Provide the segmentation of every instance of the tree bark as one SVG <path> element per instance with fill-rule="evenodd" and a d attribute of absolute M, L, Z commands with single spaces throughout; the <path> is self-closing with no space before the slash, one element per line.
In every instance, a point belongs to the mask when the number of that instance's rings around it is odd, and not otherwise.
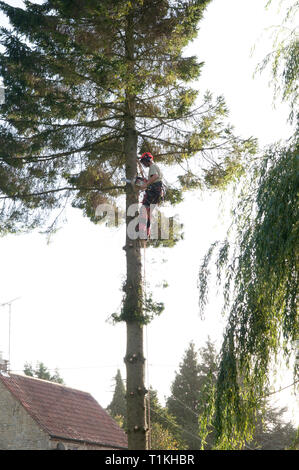
<path fill-rule="evenodd" d="M 147 433 L 145 402 L 145 396 L 146 392 L 144 383 L 145 359 L 143 353 L 143 326 L 142 322 L 143 312 L 143 301 L 141 263 L 140 243 L 139 239 L 133 240 L 130 238 L 127 229 L 126 238 L 126 260 L 127 264 L 126 283 L 125 287 L 126 293 L 126 297 L 124 305 L 127 327 L 127 348 L 125 360 L 127 373 L 127 415 L 128 443 L 129 449 L 147 449 Z M 126 132 L 126 156 L 127 160 L 126 169 L 126 175 L 128 179 L 132 179 L 136 175 L 137 141 L 136 132 L 130 127 Z M 128 185 L 126 196 L 126 211 L 128 215 L 129 205 L 138 203 L 138 194 L 135 193 L 130 185 Z M 128 225 L 133 218 L 127 215 L 126 224 Z"/>
<path fill-rule="evenodd" d="M 127 326 L 127 349 L 125 359 L 127 378 L 127 417 L 128 449 L 133 450 L 143 450 L 148 448 L 148 433 L 146 419 L 146 410 L 145 399 L 146 391 L 144 383 L 145 369 L 145 360 L 143 352 L 143 300 L 140 243 L 139 239 L 131 239 L 127 229 L 126 238 L 126 261 L 127 267 L 125 291 L 126 295 L 123 309 Z M 128 87 L 125 102 L 125 137 L 124 141 L 126 160 L 126 178 L 133 181 L 137 173 L 137 135 L 135 123 L 135 97 L 129 89 L 130 74 L 134 73 L 134 53 L 133 18 L 129 15 L 127 24 L 126 39 L 126 48 L 128 79 Z M 139 194 L 127 183 L 126 200 L 126 228 L 134 216 L 128 216 L 128 209 L 133 204 L 138 204 Z"/>

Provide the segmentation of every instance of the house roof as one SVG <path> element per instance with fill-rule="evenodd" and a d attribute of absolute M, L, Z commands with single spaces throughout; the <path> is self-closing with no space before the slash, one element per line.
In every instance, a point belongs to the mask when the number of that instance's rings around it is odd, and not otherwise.
<path fill-rule="evenodd" d="M 59 437 L 63 439 L 69 439 L 87 442 L 115 448 L 127 448 L 127 438 L 125 433 L 89 393 L 70 388 L 56 383 L 16 374 L 0 374 L 0 380 L 20 403 L 43 430 L 53 437 Z"/>

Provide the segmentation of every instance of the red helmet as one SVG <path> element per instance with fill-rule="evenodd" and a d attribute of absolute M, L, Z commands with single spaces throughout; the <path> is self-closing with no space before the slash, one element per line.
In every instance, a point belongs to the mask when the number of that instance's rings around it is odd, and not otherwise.
<path fill-rule="evenodd" d="M 144 152 L 140 158 L 140 161 L 143 162 L 148 162 L 153 161 L 153 157 L 151 153 L 149 152 L 145 152 L 145 154 Z"/>

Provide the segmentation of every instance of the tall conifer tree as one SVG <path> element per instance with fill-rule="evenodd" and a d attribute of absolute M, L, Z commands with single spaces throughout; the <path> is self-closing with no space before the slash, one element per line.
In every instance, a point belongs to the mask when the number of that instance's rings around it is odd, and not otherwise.
<path fill-rule="evenodd" d="M 167 401 L 167 407 L 170 413 L 175 417 L 178 424 L 183 430 L 180 436 L 183 441 L 185 441 L 189 449 L 200 449 L 200 440 L 198 436 L 198 415 L 200 399 L 200 390 L 201 384 L 200 367 L 198 361 L 197 353 L 195 349 L 194 343 L 191 343 L 186 351 L 178 372 L 172 385 L 171 390 L 172 394 Z"/>
<path fill-rule="evenodd" d="M 124 428 L 126 428 L 126 399 L 125 401 L 126 392 L 120 370 L 118 370 L 115 379 L 115 387 L 112 401 L 107 408 L 107 410 L 113 418 L 120 417 L 122 418 Z"/>

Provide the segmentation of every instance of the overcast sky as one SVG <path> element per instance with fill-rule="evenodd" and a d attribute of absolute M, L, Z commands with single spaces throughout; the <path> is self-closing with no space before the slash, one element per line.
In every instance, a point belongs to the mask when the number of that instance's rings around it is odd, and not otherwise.
<path fill-rule="evenodd" d="M 125 324 L 114 326 L 107 322 L 108 316 L 119 308 L 122 296 L 121 287 L 125 271 L 125 254 L 122 249 L 125 239 L 125 228 L 109 229 L 91 224 L 78 210 L 66 209 L 67 222 L 48 244 L 45 236 L 36 233 L 28 235 L 8 236 L 0 240 L 0 303 L 21 296 L 12 306 L 11 364 L 13 370 L 21 372 L 26 361 L 42 361 L 51 369 L 58 368 L 67 385 L 90 392 L 104 408 L 111 402 L 113 391 L 113 377 L 119 367 L 125 379 L 124 357 L 126 348 Z M 209 335 L 219 349 L 225 320 L 221 315 L 221 298 L 212 286 L 212 296 L 204 320 L 199 317 L 197 280 L 199 264 L 211 242 L 222 237 L 229 222 L 229 197 L 220 206 L 220 194 L 195 192 L 188 196 L 178 208 L 168 209 L 169 214 L 178 213 L 184 225 L 185 239 L 172 249 L 166 250 L 147 249 L 146 266 L 147 280 L 156 300 L 165 302 L 165 312 L 146 328 L 145 352 L 148 359 L 148 381 L 157 390 L 162 401 L 168 394 L 180 361 L 190 341 L 194 341 L 197 348 L 203 346 Z M 269 27 L 281 23 L 282 15 L 275 6 L 266 12 L 264 7 L 266 2 L 262 0 L 214 0 L 206 11 L 198 37 L 190 47 L 190 52 L 206 62 L 198 86 L 203 92 L 208 89 L 213 93 L 224 95 L 230 112 L 230 120 L 241 137 L 256 136 L 262 146 L 290 136 L 290 129 L 286 123 L 288 112 L 287 106 L 273 107 L 273 88 L 268 86 L 269 77 L 267 73 L 252 78 L 256 65 L 273 47 Z M 0 349 L 8 356 L 8 309 L 0 308 Z M 283 370 L 277 385 L 288 385 L 292 380 L 291 374 Z M 166 290 L 158 286 L 164 279 L 170 284 Z M 289 394 L 279 394 L 281 400 L 288 400 Z M 20 1 L 9 1 L 14 5 L 21 5 Z M 1 15 L 0 21 L 3 25 L 6 21 Z M 292 415 L 295 420 L 295 409 L 293 405 Z M 253 45 L 257 49 L 251 57 Z"/>

